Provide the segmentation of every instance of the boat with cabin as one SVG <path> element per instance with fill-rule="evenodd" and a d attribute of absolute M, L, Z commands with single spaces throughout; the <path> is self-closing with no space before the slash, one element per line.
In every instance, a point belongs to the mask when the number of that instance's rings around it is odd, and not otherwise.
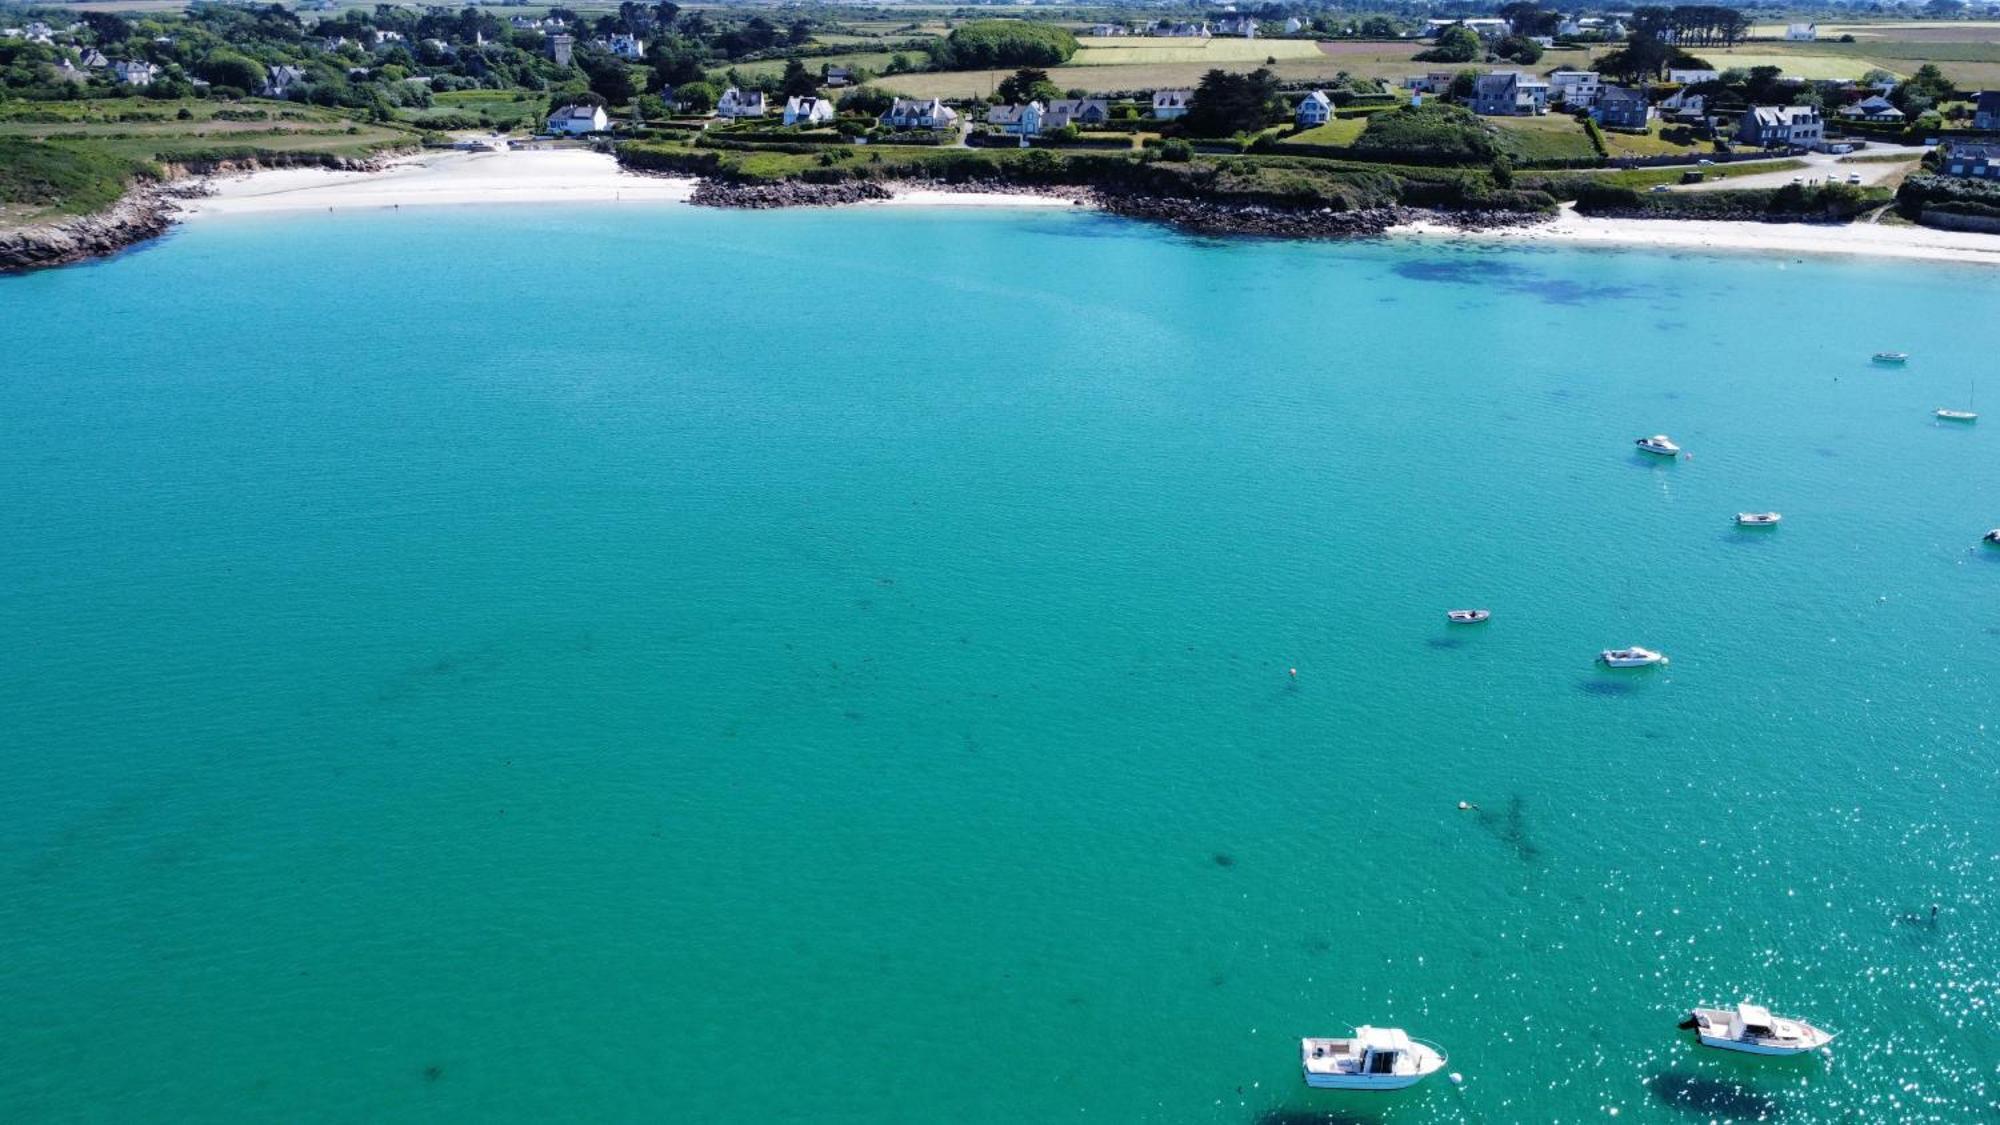
<path fill-rule="evenodd" d="M 1782 519 L 1781 513 L 1774 512 L 1740 512 L 1736 514 L 1735 521 L 1738 526 L 1747 527 L 1765 527 L 1774 526 L 1780 523 Z"/>
<path fill-rule="evenodd" d="M 1599 660 L 1608 666 L 1614 668 L 1633 668 L 1668 664 L 1670 659 L 1662 653 L 1637 646 L 1631 646 L 1626 648 L 1605 650 L 1600 653 Z"/>
<path fill-rule="evenodd" d="M 1301 1040 L 1302 1071 L 1306 1085 L 1320 1089 L 1382 1091 L 1408 1088 L 1446 1067 L 1449 1058 L 1441 1047 L 1409 1036 L 1402 1029 L 1361 1026 L 1349 1038 L 1305 1038 Z"/>
<path fill-rule="evenodd" d="M 1892 351 L 1882 351 L 1873 354 L 1873 362 L 1885 365 L 1901 365 L 1906 363 L 1909 358 L 1908 353 Z"/>
<path fill-rule="evenodd" d="M 1696 1031 L 1702 1046 L 1762 1055 L 1798 1055 L 1825 1047 L 1834 1038 L 1832 1034 L 1803 1021 L 1776 1017 L 1763 1007 L 1744 1002 L 1731 1009 L 1695 1008 L 1681 1027 Z"/>
<path fill-rule="evenodd" d="M 1457 624 L 1468 624 L 1481 623 L 1490 619 L 1491 614 L 1489 610 L 1483 609 L 1454 609 L 1447 612 L 1447 618 L 1450 623 Z"/>
<path fill-rule="evenodd" d="M 1681 454 L 1681 448 L 1665 435 L 1653 435 L 1653 436 L 1636 439 L 1635 444 L 1642 451 L 1659 455 L 1672 457 Z"/>

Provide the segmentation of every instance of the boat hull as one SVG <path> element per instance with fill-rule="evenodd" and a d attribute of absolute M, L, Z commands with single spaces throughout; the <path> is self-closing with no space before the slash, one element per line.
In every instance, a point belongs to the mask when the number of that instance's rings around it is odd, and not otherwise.
<path fill-rule="evenodd" d="M 1704 1046 L 1718 1049 L 1765 1056 L 1793 1056 L 1810 1053 L 1825 1044 L 1819 1043 L 1784 1046 L 1747 1042 L 1698 1032 L 1699 1042 Z"/>
<path fill-rule="evenodd" d="M 1317 1089 L 1364 1091 L 1389 1091 L 1409 1088 L 1422 1081 L 1428 1074 L 1386 1076 L 1380 1075 L 1341 1075 L 1308 1073 L 1305 1077 L 1306 1086 Z"/>

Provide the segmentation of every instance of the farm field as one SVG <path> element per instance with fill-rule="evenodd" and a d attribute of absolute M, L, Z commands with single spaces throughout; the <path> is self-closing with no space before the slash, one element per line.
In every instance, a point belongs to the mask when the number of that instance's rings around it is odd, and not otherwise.
<path fill-rule="evenodd" d="M 1413 43 L 1333 43 L 1306 44 L 1302 41 L 1232 40 L 1238 45 L 1259 44 L 1254 57 L 1229 62 L 1216 55 L 1192 62 L 1160 61 L 1089 65 L 1070 64 L 1050 69 L 1053 82 L 1066 89 L 1079 88 L 1095 94 L 1195 86 L 1209 69 L 1244 72 L 1263 66 L 1268 48 L 1287 43 L 1314 47 L 1313 53 L 1280 58 L 1268 67 L 1283 83 L 1329 81 L 1341 73 L 1397 81 L 1403 77 L 1430 69 L 1455 69 L 1446 65 L 1417 63 L 1410 58 L 1422 47 Z M 906 96 L 955 98 L 987 96 L 1012 70 L 905 74 L 878 79 L 874 84 Z M 1585 50 L 1547 51 L 1533 70 L 1586 64 L 1592 53 Z"/>
<path fill-rule="evenodd" d="M 1317 45 L 1309 40 L 1267 40 L 1232 38 L 1193 40 L 1185 38 L 1149 37 L 1086 38 L 1079 39 L 1081 48 L 1066 67 L 1174 63 L 1196 63 L 1214 66 L 1235 63 L 1262 64 L 1267 58 L 1288 59 L 1316 59 L 1323 55 Z"/>
<path fill-rule="evenodd" d="M 833 66 L 860 66 L 878 74 L 886 68 L 896 53 L 903 53 L 920 61 L 922 57 L 911 52 L 868 51 L 848 54 L 807 58 L 802 60 L 809 71 L 817 74 L 822 64 Z M 732 69 L 745 78 L 754 78 L 763 74 L 782 75 L 786 65 L 785 59 L 769 59 L 737 63 L 717 68 L 712 73 L 717 79 Z"/>
<path fill-rule="evenodd" d="M 1719 69 L 1749 69 L 1762 66 L 1780 67 L 1786 75 L 1815 80 L 1855 80 L 1877 67 L 1901 74 L 1913 70 L 1915 66 L 1826 51 L 1827 44 L 1798 44 L 1788 47 L 1765 43 L 1752 43 L 1737 49 L 1700 48 L 1693 52 Z"/>

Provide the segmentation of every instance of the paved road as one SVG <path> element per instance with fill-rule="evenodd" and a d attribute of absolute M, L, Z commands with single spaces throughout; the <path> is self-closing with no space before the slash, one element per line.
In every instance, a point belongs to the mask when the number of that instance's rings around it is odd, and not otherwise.
<path fill-rule="evenodd" d="M 1775 188 L 1784 186 L 1796 178 L 1811 182 L 1834 178 L 1844 182 L 1850 174 L 1859 175 L 1864 186 L 1877 184 L 1907 169 L 1910 164 L 1902 162 L 1874 162 L 1840 163 L 1840 156 L 1826 153 L 1814 153 L 1801 157 L 1807 167 L 1786 171 L 1733 175 L 1692 185 L 1677 186 L 1676 190 L 1688 191 Z M 1860 154 L 1871 155 L 1892 154 L 1907 156 L 1912 163 L 1929 150 L 1923 147 L 1874 144 Z M 1710 171 L 1725 171 L 1728 165 L 1718 165 Z"/>

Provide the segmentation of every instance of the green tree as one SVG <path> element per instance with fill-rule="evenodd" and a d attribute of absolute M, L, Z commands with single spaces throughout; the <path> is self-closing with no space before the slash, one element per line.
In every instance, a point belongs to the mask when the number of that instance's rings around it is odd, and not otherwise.
<path fill-rule="evenodd" d="M 1497 46 L 1496 53 L 1501 57 L 1526 65 L 1532 65 L 1539 61 L 1543 53 L 1542 47 L 1532 39 L 1517 35 L 1503 38 Z"/>
<path fill-rule="evenodd" d="M 808 71 L 803 62 L 795 57 L 787 60 L 783 74 L 780 80 L 778 93 L 787 97 L 810 97 L 817 93 L 818 79 Z"/>
<path fill-rule="evenodd" d="M 1051 80 L 1047 71 L 1039 68 L 1022 68 L 1000 82 L 996 92 L 1002 102 L 1012 104 L 1038 100 L 1045 102 L 1060 97 L 1062 93 Z"/>
<path fill-rule="evenodd" d="M 1484 56 L 1484 46 L 1477 33 L 1462 24 L 1455 24 L 1441 30 L 1434 48 L 1419 53 L 1415 57 L 1416 61 L 1439 62 L 1468 62 L 1476 60 Z"/>
<path fill-rule="evenodd" d="M 720 95 L 714 86 L 702 81 L 683 83 L 674 89 L 674 99 L 684 112 L 697 113 L 705 113 L 713 109 Z"/>
<path fill-rule="evenodd" d="M 1277 100 L 1278 82 L 1270 70 L 1260 68 L 1247 74 L 1233 74 L 1219 70 L 1210 70 L 1201 80 L 1190 102 L 1184 125 L 1192 135 L 1218 137 L 1260 129 L 1271 121 Z"/>
<path fill-rule="evenodd" d="M 1074 35 L 1066 29 L 1052 24 L 1006 19 L 968 21 L 930 46 L 933 64 L 940 69 L 975 69 L 1058 65 L 1069 60 L 1079 47 Z"/>
<path fill-rule="evenodd" d="M 213 85 L 233 87 L 253 92 L 262 88 L 267 80 L 267 72 L 260 63 L 238 52 L 224 49 L 210 52 L 197 67 L 197 74 Z"/>

